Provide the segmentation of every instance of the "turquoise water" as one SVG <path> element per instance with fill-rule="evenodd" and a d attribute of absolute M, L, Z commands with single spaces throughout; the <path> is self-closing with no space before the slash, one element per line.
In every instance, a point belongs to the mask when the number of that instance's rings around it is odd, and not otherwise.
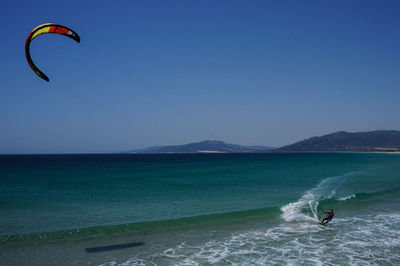
<path fill-rule="evenodd" d="M 0 156 L 0 254 L 6 264 L 87 264 L 122 265 L 153 264 L 161 265 L 190 264 L 320 264 L 400 264 L 400 154 L 350 153 L 270 153 L 266 154 L 207 154 L 133 155 L 129 154 L 111 155 L 42 155 Z M 138 247 L 89 254 L 84 249 L 90 246 L 106 246 L 110 243 L 131 241 L 127 235 L 145 244 Z M 317 223 L 323 218 L 323 212 L 334 207 L 336 217 L 324 228 Z M 44 250 L 61 250 L 65 251 L 56 258 Z M 31 254 L 32 258 L 26 261 L 18 258 L 20 253 Z"/>

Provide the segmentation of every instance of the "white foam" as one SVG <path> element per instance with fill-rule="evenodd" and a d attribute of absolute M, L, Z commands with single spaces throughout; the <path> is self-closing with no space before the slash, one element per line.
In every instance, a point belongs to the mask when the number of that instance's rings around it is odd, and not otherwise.
<path fill-rule="evenodd" d="M 354 198 L 357 196 L 355 194 L 351 194 L 353 195 L 338 198 L 338 200 L 343 201 Z"/>
<path fill-rule="evenodd" d="M 183 242 L 175 247 L 161 250 L 150 255 L 139 255 L 119 265 L 207 265 L 211 264 L 226 265 L 350 265 L 399 265 L 400 261 L 400 245 L 400 214 L 395 214 L 359 217 L 336 220 L 338 224 L 347 225 L 330 230 L 320 226 L 301 228 L 297 230 L 284 224 L 263 230 L 251 230 L 233 234 L 229 237 L 218 240 L 211 240 L 201 244 L 192 244 Z M 391 227 L 394 222 L 397 228 Z"/>
<path fill-rule="evenodd" d="M 303 196 L 297 201 L 286 205 L 281 208 L 282 213 L 281 217 L 287 222 L 291 222 L 295 221 L 298 222 L 305 221 L 314 222 L 319 220 L 317 211 L 318 209 L 319 201 L 322 199 L 327 199 L 331 198 L 336 194 L 336 190 L 342 185 L 348 176 L 355 174 L 356 173 L 352 172 L 340 176 L 330 177 L 324 179 L 315 187 L 305 192 Z M 303 210 L 305 209 L 312 213 L 304 213 Z"/>

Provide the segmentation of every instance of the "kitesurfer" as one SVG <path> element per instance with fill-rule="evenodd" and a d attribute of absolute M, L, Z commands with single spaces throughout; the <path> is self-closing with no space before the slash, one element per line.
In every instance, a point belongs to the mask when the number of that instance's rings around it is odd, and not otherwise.
<path fill-rule="evenodd" d="M 327 215 L 321 222 L 321 224 L 325 225 L 327 223 L 332 220 L 332 219 L 335 214 L 332 208 L 329 212 L 323 212 L 328 214 Z"/>

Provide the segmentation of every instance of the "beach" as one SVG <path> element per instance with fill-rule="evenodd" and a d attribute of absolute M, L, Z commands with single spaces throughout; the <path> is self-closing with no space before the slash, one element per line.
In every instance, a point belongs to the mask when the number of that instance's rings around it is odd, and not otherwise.
<path fill-rule="evenodd" d="M 0 209 L 2 214 L 0 244 L 1 265 L 241 265 L 348 265 L 352 264 L 395 265 L 400 264 L 400 156 L 396 154 L 374 153 L 269 153 L 265 154 L 175 154 L 153 155 L 126 154 L 82 155 L 48 155 L 0 156 Z M 321 226 L 319 222 L 332 207 L 337 215 L 325 226 Z"/>

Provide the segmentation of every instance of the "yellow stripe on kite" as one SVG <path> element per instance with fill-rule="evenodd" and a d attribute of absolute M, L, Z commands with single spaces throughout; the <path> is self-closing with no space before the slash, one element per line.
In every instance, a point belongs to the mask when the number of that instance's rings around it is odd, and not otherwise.
<path fill-rule="evenodd" d="M 46 26 L 48 27 L 45 27 L 37 31 L 32 35 L 31 39 L 33 39 L 39 35 L 41 34 L 48 33 L 50 29 L 50 26 Z"/>

